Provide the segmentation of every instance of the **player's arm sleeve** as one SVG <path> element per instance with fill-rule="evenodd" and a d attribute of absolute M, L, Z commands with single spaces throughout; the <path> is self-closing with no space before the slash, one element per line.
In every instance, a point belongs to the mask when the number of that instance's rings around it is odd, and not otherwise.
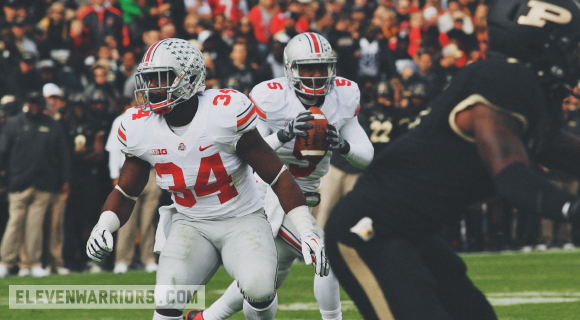
<path fill-rule="evenodd" d="M 272 133 L 272 131 L 267 124 L 267 122 L 263 121 L 260 120 L 258 123 L 257 128 L 260 133 L 260 134 L 264 139 L 267 144 L 275 151 L 282 147 L 285 144 L 279 140 L 278 137 L 277 132 Z"/>
<path fill-rule="evenodd" d="M 276 132 L 264 137 L 265 142 L 275 151 L 282 147 L 285 144 L 279 140 L 278 137 L 277 132 Z"/>
<path fill-rule="evenodd" d="M 272 131 L 269 127 L 266 121 L 264 119 L 264 121 L 260 119 L 259 120 L 256 127 L 260 133 L 261 137 L 265 137 L 271 134 L 272 132 Z"/>
<path fill-rule="evenodd" d="M 123 163 L 124 156 L 121 150 L 121 144 L 118 139 L 117 134 L 121 121 L 115 121 L 112 126 L 110 134 L 109 134 L 105 148 L 109 153 L 109 170 L 111 179 L 117 179 L 120 174 L 120 169 Z"/>
<path fill-rule="evenodd" d="M 250 92 L 248 96 L 250 100 L 254 103 L 259 119 L 257 127 L 258 130 L 266 143 L 275 151 L 284 145 L 284 143 L 279 141 L 277 136 L 277 132 L 272 132 L 271 128 L 268 126 L 267 119 L 267 115 L 266 111 L 261 108 L 255 101 L 255 97 L 252 96 L 252 92 L 259 91 L 259 86 L 257 86 Z"/>
<path fill-rule="evenodd" d="M 126 128 L 125 121 L 126 123 L 125 118 L 120 124 L 118 129 L 117 130 L 116 137 L 118 140 L 120 144 L 120 151 L 128 157 L 131 157 L 136 156 L 129 147 L 128 140 L 128 134 Z"/>
<path fill-rule="evenodd" d="M 350 150 L 347 155 L 342 155 L 354 166 L 363 169 L 372 161 L 374 154 L 374 149 L 365 131 L 360 125 L 356 116 L 349 119 L 345 125 L 340 129 L 340 133 L 350 146 Z"/>

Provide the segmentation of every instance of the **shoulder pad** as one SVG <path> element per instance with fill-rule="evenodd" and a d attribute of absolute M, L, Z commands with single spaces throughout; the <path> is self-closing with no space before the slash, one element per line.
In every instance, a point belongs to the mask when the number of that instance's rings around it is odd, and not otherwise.
<path fill-rule="evenodd" d="M 253 88 L 249 95 L 252 102 L 257 106 L 258 110 L 261 114 L 259 116 L 266 120 L 268 112 L 273 112 L 278 111 L 284 107 L 286 96 L 288 90 L 293 90 L 289 85 L 286 78 L 277 78 L 271 80 L 265 81 L 258 84 Z"/>
<path fill-rule="evenodd" d="M 138 146 L 145 131 L 146 123 L 150 118 L 152 113 L 150 112 L 143 112 L 138 106 L 127 110 L 122 117 L 121 123 L 117 132 L 118 139 L 121 143 L 123 152 L 134 155 L 134 151 Z"/>
<path fill-rule="evenodd" d="M 342 117 L 353 117 L 357 115 L 360 110 L 360 91 L 357 83 L 351 80 L 346 79 L 341 77 L 336 77 L 335 82 L 335 86 L 334 90 L 336 94 L 337 102 L 339 106 L 338 112 L 344 116 Z"/>
<path fill-rule="evenodd" d="M 257 124 L 258 115 L 253 103 L 243 94 L 233 89 L 226 89 L 216 90 L 210 89 L 203 92 L 204 99 L 204 103 L 209 103 L 209 120 L 215 125 L 208 128 L 210 134 L 219 141 L 223 142 L 227 141 L 234 136 L 238 136 L 255 128 Z"/>

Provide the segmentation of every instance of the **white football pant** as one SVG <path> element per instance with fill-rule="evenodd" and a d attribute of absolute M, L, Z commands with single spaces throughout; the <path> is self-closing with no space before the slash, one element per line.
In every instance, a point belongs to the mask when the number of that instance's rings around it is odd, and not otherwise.
<path fill-rule="evenodd" d="M 169 235 L 160 256 L 155 293 L 157 309 L 174 309 L 183 310 L 186 304 L 175 301 L 169 301 L 169 289 L 173 285 L 205 285 L 211 278 L 222 262 L 227 272 L 239 283 L 240 297 L 244 298 L 250 302 L 266 302 L 274 299 L 277 273 L 277 253 L 270 226 L 262 209 L 246 216 L 212 221 L 194 221 L 181 214 L 177 213 L 172 216 L 172 223 Z"/>
<path fill-rule="evenodd" d="M 302 256 L 300 244 L 300 239 L 294 226 L 291 222 L 289 218 L 284 218 L 283 224 L 279 231 L 278 235 L 275 239 L 276 247 L 278 251 L 279 266 L 277 288 L 281 287 L 288 274 L 295 259 Z M 329 275 L 325 277 L 314 276 L 314 293 L 320 309 L 322 319 L 327 320 L 338 320 L 342 319 L 339 286 L 338 281 L 331 269 Z M 206 310 L 203 313 L 204 320 L 212 320 L 225 319 L 242 310 L 243 301 L 244 299 L 235 281 L 234 281 L 220 298 Z M 323 240 L 324 234 L 323 230 L 316 223 L 314 217 L 311 217 L 316 228 L 316 232 Z M 277 207 L 282 210 L 280 206 Z"/>

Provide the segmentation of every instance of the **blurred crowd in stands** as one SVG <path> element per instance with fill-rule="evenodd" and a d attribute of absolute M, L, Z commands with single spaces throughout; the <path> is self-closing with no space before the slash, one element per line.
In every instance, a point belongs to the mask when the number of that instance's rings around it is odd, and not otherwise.
<path fill-rule="evenodd" d="M 156 214 L 144 214 L 141 223 L 133 222 L 131 232 L 123 236 L 128 248 L 101 265 L 89 264 L 85 251 L 85 243 L 118 176 L 119 155 L 109 156 L 108 140 L 116 138 L 114 121 L 126 108 L 134 107 L 134 73 L 146 49 L 158 40 L 174 37 L 189 40 L 203 52 L 207 66 L 206 87 L 211 88 L 232 88 L 248 94 L 256 83 L 284 76 L 283 54 L 285 45 L 296 34 L 307 31 L 317 32 L 328 39 L 337 56 L 337 75 L 358 82 L 361 92 L 361 110 L 358 117 L 378 152 L 399 136 L 419 125 L 422 115 L 429 112 L 429 102 L 447 87 L 456 72 L 465 65 L 486 57 L 487 42 L 486 19 L 489 3 L 484 0 L 61 0 L 0 0 L 0 127 L 0 168 L 2 172 L 0 203 L 1 265 L 20 275 L 42 276 L 52 272 L 63 274 L 73 271 L 112 269 L 124 273 L 129 268 L 146 267 L 146 271 L 155 271 L 155 257 L 148 253 L 134 253 L 135 242 L 149 248 L 156 222 Z M 460 225 L 449 225 L 445 235 L 458 251 L 502 250 L 507 249 L 540 250 L 550 246 L 570 248 L 580 244 L 579 229 L 516 212 L 497 198 L 483 204 L 474 204 Z M 564 103 L 568 130 L 580 135 L 580 100 L 570 96 Z M 551 175 L 554 182 L 578 194 L 578 180 L 544 168 L 537 168 Z M 155 191 L 144 207 L 157 207 L 168 201 L 168 194 Z M 341 156 L 332 159 L 333 169 L 357 173 Z M 52 135 L 45 141 L 30 133 L 31 128 Z M 51 118 L 59 125 L 41 122 Z M 33 114 L 37 108 L 45 118 Z"/>

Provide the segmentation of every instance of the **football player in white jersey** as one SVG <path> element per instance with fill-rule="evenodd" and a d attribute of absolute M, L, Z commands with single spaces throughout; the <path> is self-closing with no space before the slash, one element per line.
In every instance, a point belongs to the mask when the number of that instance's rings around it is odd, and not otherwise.
<path fill-rule="evenodd" d="M 265 140 L 277 153 L 294 177 L 301 189 L 305 193 L 310 209 L 318 204 L 320 198 L 316 191 L 320 185 L 320 178 L 329 171 L 331 152 L 327 152 L 323 160 L 316 165 L 309 163 L 300 153 L 294 136 L 307 134 L 303 131 L 313 125 L 304 121 L 314 118 L 308 108 L 317 105 L 329 121 L 329 130 L 327 139 L 330 143 L 329 150 L 340 153 L 353 165 L 364 169 L 371 161 L 375 152 L 364 130 L 360 125 L 356 116 L 359 110 L 360 93 L 356 82 L 335 76 L 336 59 L 333 55 L 331 46 L 325 38 L 315 33 L 308 32 L 297 35 L 288 43 L 284 53 L 286 77 L 263 82 L 255 86 L 250 94 L 250 99 L 257 106 L 260 117 L 258 128 Z M 282 285 L 295 258 L 300 256 L 301 247 L 297 230 L 290 219 L 285 219 L 281 199 L 268 186 L 265 196 L 265 210 L 272 227 L 278 252 L 279 264 L 278 288 Z M 314 277 L 314 292 L 320 308 L 322 319 L 342 319 L 338 280 L 331 271 L 327 277 Z M 187 320 L 205 320 L 224 319 L 241 310 L 243 300 L 234 281 L 221 298 L 203 312 L 192 310 L 187 315 Z M 316 229 L 316 233 L 322 238 L 324 233 L 312 216 L 311 220 Z"/>
<path fill-rule="evenodd" d="M 320 274 L 328 267 L 320 238 L 314 231 L 314 226 L 303 194 L 284 164 L 263 139 L 255 128 L 258 121 L 254 104 L 244 95 L 234 90 L 205 90 L 205 60 L 197 48 L 185 40 L 170 38 L 155 43 L 147 50 L 137 72 L 135 96 L 141 107 L 126 111 L 119 128 L 118 137 L 126 157 L 117 185 L 106 201 L 102 214 L 87 243 L 87 255 L 98 262 L 113 249 L 112 233 L 128 220 L 137 198 L 147 183 L 150 167 L 155 166 L 157 184 L 172 194 L 173 205 L 160 209 L 160 221 L 156 237 L 155 250 L 160 252 L 155 293 L 156 307 L 153 320 L 182 319 L 184 304 L 172 294 L 177 285 L 205 285 L 222 263 L 229 274 L 237 281 L 239 292 L 244 295 L 243 309 L 247 319 L 273 319 L 277 306 L 275 287 L 277 275 L 277 254 L 273 236 L 263 209 L 263 202 L 257 189 L 252 169 L 280 196 L 282 206 L 299 231 L 306 261 L 314 264 L 316 273 Z"/>

